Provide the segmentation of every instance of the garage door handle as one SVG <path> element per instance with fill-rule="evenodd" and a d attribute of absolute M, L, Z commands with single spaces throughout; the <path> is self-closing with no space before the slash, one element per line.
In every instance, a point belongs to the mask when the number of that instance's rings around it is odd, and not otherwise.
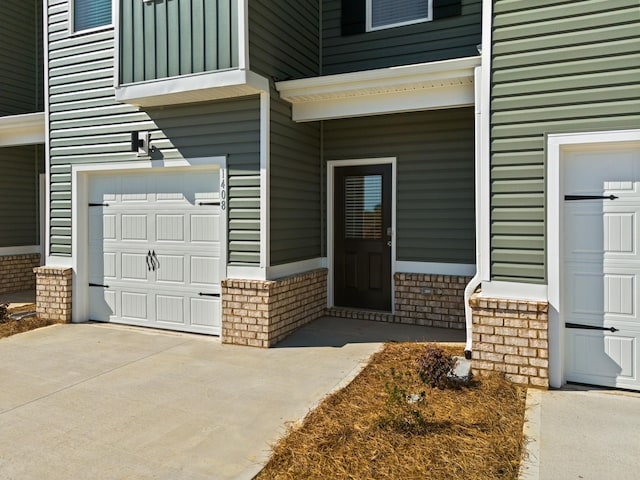
<path fill-rule="evenodd" d="M 220 294 L 218 293 L 205 293 L 201 292 L 197 295 L 201 296 L 216 297 L 220 297 Z"/>
<path fill-rule="evenodd" d="M 160 266 L 160 263 L 155 252 L 155 250 L 153 250 L 151 256 L 151 258 L 154 270 L 159 270 Z"/>
<path fill-rule="evenodd" d="M 613 333 L 614 333 L 620 330 L 614 327 L 604 327 L 589 325 L 570 323 L 565 323 L 565 327 L 568 328 L 577 329 L 600 330 L 605 331 L 609 331 Z"/>
<path fill-rule="evenodd" d="M 89 283 L 89 286 L 92 287 L 96 287 L 109 288 L 109 286 L 107 285 L 93 283 Z"/>
<path fill-rule="evenodd" d="M 146 263 L 148 268 L 148 272 L 152 270 L 152 264 L 151 251 L 148 251 L 148 253 L 146 257 Z M 155 268 L 154 269 L 155 271 Z"/>

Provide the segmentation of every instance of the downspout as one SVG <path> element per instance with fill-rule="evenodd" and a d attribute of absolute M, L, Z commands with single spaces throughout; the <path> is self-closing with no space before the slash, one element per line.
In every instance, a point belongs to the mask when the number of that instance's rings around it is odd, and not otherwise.
<path fill-rule="evenodd" d="M 481 159 L 482 151 L 482 125 L 481 121 L 482 117 L 481 98 L 482 67 L 475 67 L 474 71 L 475 109 L 475 232 L 476 272 L 465 288 L 464 294 L 465 310 L 466 333 L 465 358 L 470 360 L 473 346 L 472 338 L 473 326 L 473 316 L 470 304 L 470 298 L 482 281 L 481 268 L 482 263 L 481 242 L 481 190 L 483 176 Z"/>

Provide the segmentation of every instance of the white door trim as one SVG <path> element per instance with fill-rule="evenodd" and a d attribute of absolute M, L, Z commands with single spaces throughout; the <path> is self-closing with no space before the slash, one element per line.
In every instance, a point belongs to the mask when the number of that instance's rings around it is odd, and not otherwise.
<path fill-rule="evenodd" d="M 116 171 L 124 173 L 128 171 L 139 171 L 145 169 L 151 169 L 155 172 L 160 172 L 176 169 L 203 169 L 220 168 L 220 182 L 227 186 L 226 156 L 171 160 L 147 160 L 132 162 L 120 162 L 72 165 L 72 253 L 72 266 L 74 273 L 73 279 L 72 300 L 73 304 L 72 315 L 72 322 L 82 322 L 87 320 L 89 311 L 89 273 L 88 210 L 89 196 L 88 185 L 91 174 Z M 221 252 L 220 263 L 222 271 L 221 278 L 226 278 L 227 252 L 227 209 L 221 209 Z M 220 192 L 223 199 L 223 187 Z"/>
<path fill-rule="evenodd" d="M 334 216 L 334 186 L 335 168 L 350 166 L 365 166 L 372 165 L 391 164 L 392 176 L 391 180 L 392 188 L 391 214 L 392 220 L 391 275 L 391 303 L 392 313 L 395 313 L 395 283 L 393 279 L 396 272 L 396 185 L 397 173 L 396 169 L 397 161 L 396 157 L 385 157 L 383 158 L 355 159 L 351 159 L 327 161 L 327 263 L 328 271 L 327 286 L 328 290 L 327 295 L 327 307 L 330 308 L 334 306 L 334 296 L 333 292 L 334 284 L 333 278 L 334 270 L 334 230 L 333 226 Z"/>
<path fill-rule="evenodd" d="M 564 325 L 561 290 L 562 252 L 562 208 L 563 182 L 561 164 L 564 152 L 573 151 L 588 151 L 597 147 L 608 146 L 615 148 L 640 144 L 640 129 L 615 131 L 570 133 L 566 134 L 551 134 L 547 136 L 547 259 L 548 281 L 549 319 L 549 383 L 552 388 L 560 388 L 566 381 L 564 364 L 565 352 Z"/>

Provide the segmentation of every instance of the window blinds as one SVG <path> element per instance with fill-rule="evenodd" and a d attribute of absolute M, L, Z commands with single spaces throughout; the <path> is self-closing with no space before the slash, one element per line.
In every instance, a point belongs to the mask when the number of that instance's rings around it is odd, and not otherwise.
<path fill-rule="evenodd" d="M 428 0 L 371 0 L 371 27 L 375 28 L 429 18 Z"/>
<path fill-rule="evenodd" d="M 112 0 L 74 0 L 74 31 L 81 31 L 111 24 L 112 20 Z"/>

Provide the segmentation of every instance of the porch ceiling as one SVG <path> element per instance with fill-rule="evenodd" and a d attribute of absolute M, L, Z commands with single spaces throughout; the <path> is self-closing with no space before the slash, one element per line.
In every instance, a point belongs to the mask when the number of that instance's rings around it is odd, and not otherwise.
<path fill-rule="evenodd" d="M 300 122 L 327 119 L 444 108 L 453 108 L 474 105 L 474 68 L 480 65 L 480 57 L 476 56 L 437 62 L 394 67 L 296 80 L 277 82 L 276 86 L 282 98 L 293 104 L 293 119 Z"/>

